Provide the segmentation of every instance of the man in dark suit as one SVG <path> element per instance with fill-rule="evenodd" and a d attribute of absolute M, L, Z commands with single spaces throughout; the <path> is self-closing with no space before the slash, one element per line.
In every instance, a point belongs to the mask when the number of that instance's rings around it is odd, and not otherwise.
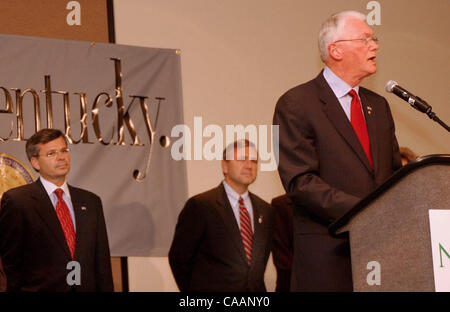
<path fill-rule="evenodd" d="M 257 169 L 257 156 L 255 147 L 248 140 L 235 142 L 225 149 L 222 164 L 224 180 L 219 186 L 189 199 L 180 213 L 173 241 L 169 253 L 169 260 L 171 268 L 180 291 L 246 292 L 251 291 L 261 292 L 266 290 L 264 282 L 264 273 L 270 252 L 272 235 L 272 218 L 270 205 L 255 195 L 249 192 L 247 188 L 256 179 Z"/>
<path fill-rule="evenodd" d="M 363 14 L 351 10 L 333 15 L 325 21 L 319 33 L 319 46 L 322 59 L 326 67 L 315 79 L 291 89 L 280 98 L 275 109 L 274 124 L 279 126 L 280 139 L 279 172 L 283 184 L 294 205 L 294 254 L 291 291 L 352 291 L 352 281 L 348 237 L 335 238 L 328 234 L 327 227 L 353 207 L 359 200 L 367 195 L 390 176 L 401 164 L 392 116 L 387 101 L 377 94 L 358 85 L 364 78 L 376 72 L 375 56 L 379 46 L 371 28 L 367 25 Z"/>
<path fill-rule="evenodd" d="M 3 194 L 0 213 L 0 255 L 6 277 L 8 291 L 113 291 L 112 276 L 108 241 L 101 200 L 93 193 L 68 185 L 66 181 L 66 176 L 70 169 L 70 157 L 65 136 L 61 131 L 53 129 L 44 129 L 34 134 L 27 142 L 26 147 L 27 155 L 34 169 L 39 172 L 40 177 L 36 182 L 9 190 Z"/>

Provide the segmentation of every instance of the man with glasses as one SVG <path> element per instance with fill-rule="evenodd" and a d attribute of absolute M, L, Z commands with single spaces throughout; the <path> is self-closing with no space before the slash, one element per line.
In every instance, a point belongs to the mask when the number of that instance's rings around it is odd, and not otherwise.
<path fill-rule="evenodd" d="M 325 68 L 315 79 L 291 89 L 280 98 L 275 109 L 274 124 L 279 125 L 280 135 L 279 173 L 283 184 L 294 205 L 294 256 L 292 270 L 291 291 L 352 291 L 351 264 L 348 237 L 335 238 L 328 234 L 328 226 L 351 209 L 361 199 L 371 192 L 401 166 L 398 144 L 395 135 L 394 124 L 387 101 L 376 93 L 359 86 L 364 78 L 376 72 L 376 55 L 379 45 L 372 29 L 367 25 L 365 15 L 354 11 L 345 11 L 331 16 L 323 24 L 319 34 L 319 50 Z"/>
<path fill-rule="evenodd" d="M 34 134 L 26 143 L 26 153 L 33 167 L 40 175 L 39 179 L 33 183 L 12 189 L 4 193 L 1 201 L 0 220 L 0 255 L 6 277 L 8 291 L 113 291 L 109 246 L 101 200 L 98 196 L 90 192 L 68 185 L 65 179 L 70 169 L 70 156 L 66 138 L 61 131 L 53 129 L 43 129 Z"/>

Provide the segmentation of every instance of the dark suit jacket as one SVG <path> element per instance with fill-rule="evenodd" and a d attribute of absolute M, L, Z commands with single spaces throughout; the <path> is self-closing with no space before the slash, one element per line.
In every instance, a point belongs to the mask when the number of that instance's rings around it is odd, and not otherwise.
<path fill-rule="evenodd" d="M 283 195 L 272 199 L 271 203 L 274 213 L 274 233 L 272 249 L 272 253 L 273 261 L 277 271 L 276 292 L 290 292 L 290 285 L 293 256 L 293 209 L 291 201 L 287 195 Z"/>
<path fill-rule="evenodd" d="M 9 190 L 3 194 L 0 213 L 0 254 L 7 280 L 7 291 L 113 291 L 109 246 L 101 201 L 99 197 L 92 193 L 75 187 L 69 186 L 76 222 L 76 246 L 74 260 L 80 263 L 81 271 L 81 285 L 72 287 L 67 284 L 66 277 L 74 268 L 66 269 L 67 265 L 72 259 L 59 221 L 52 203 L 41 182 L 38 180 L 33 183 Z"/>
<path fill-rule="evenodd" d="M 247 263 L 239 228 L 222 183 L 218 187 L 193 197 L 188 200 L 179 216 L 174 237 L 169 253 L 169 262 L 180 291 L 210 291 L 217 292 L 226 291 L 230 292 L 259 291 L 266 291 L 264 280 L 264 273 L 270 252 L 272 235 L 272 218 L 270 205 L 255 195 L 250 193 L 254 214 L 254 234 L 252 252 L 252 261 L 250 267 Z"/>
<path fill-rule="evenodd" d="M 4 273 L 3 268 L 1 261 L 1 256 L 0 259 L 0 292 L 5 292 L 6 290 L 6 277 Z"/>
<path fill-rule="evenodd" d="M 373 171 L 353 129 L 338 100 L 324 78 L 321 72 L 315 79 L 291 89 L 280 98 L 276 106 L 274 117 L 274 124 L 279 126 L 280 134 L 279 174 L 287 193 L 294 203 L 294 262 L 291 290 L 352 290 L 351 270 L 347 238 L 336 239 L 328 235 L 327 227 L 354 206 L 359 200 L 367 195 L 390 176 L 401 165 L 398 145 L 395 135 L 394 124 L 387 101 L 382 97 L 360 86 L 359 92 L 367 125 L 374 167 Z"/>

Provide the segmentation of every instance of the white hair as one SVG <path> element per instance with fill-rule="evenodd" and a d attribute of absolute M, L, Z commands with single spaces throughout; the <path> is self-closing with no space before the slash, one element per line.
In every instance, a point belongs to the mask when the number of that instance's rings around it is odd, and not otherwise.
<path fill-rule="evenodd" d="M 366 21 L 366 15 L 356 11 L 343 11 L 332 15 L 323 23 L 319 32 L 318 40 L 320 55 L 323 62 L 326 62 L 329 56 L 328 50 L 328 46 L 332 43 L 339 39 L 339 37 L 342 33 L 343 27 L 347 18 L 351 17 Z"/>

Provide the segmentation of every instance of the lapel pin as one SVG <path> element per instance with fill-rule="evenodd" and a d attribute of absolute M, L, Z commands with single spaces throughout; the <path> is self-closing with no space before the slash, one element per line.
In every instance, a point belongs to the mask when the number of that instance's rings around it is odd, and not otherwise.
<path fill-rule="evenodd" d="M 371 115 L 372 111 L 372 107 L 371 106 L 367 106 L 368 114 Z"/>
<path fill-rule="evenodd" d="M 258 221 L 259 224 L 261 224 L 263 220 L 262 214 L 261 216 L 260 214 Z"/>
<path fill-rule="evenodd" d="M 81 210 L 86 211 L 88 209 L 84 206 L 81 206 Z"/>

